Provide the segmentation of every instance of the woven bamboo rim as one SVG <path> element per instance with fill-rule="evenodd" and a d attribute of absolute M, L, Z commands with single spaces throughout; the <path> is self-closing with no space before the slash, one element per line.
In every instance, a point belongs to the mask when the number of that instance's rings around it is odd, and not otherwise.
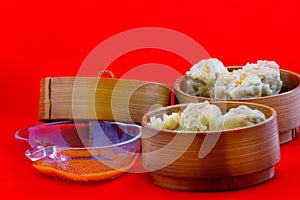
<path fill-rule="evenodd" d="M 151 179 L 153 183 L 159 186 L 171 189 L 180 190 L 208 190 L 212 191 L 219 190 L 233 190 L 251 186 L 264 182 L 270 179 L 274 176 L 274 166 L 280 161 L 280 147 L 279 142 L 276 111 L 270 107 L 258 104 L 239 102 L 221 101 L 213 103 L 226 110 L 243 104 L 253 109 L 258 109 L 266 115 L 267 120 L 262 123 L 247 127 L 223 131 L 212 150 L 204 158 L 199 158 L 199 150 L 203 144 L 207 134 L 219 134 L 215 132 L 186 132 L 162 130 L 155 129 L 148 126 L 150 116 L 160 116 L 164 113 L 168 113 L 177 112 L 185 108 L 186 104 L 182 104 L 171 106 L 145 114 L 142 121 L 142 136 L 143 164 L 145 168 L 151 172 Z M 169 157 L 179 154 L 178 158 L 174 159 L 172 163 L 166 163 Z M 192 138 L 192 141 L 188 147 L 182 145 Z M 174 142 L 177 137 L 180 142 Z"/>
<path fill-rule="evenodd" d="M 254 98 L 250 99 L 240 100 L 230 100 L 232 101 L 236 101 L 257 103 L 265 105 L 272 107 L 277 111 L 278 115 L 279 132 L 280 142 L 282 144 L 289 142 L 296 138 L 299 134 L 300 116 L 300 75 L 294 72 L 287 70 L 280 69 L 280 75 L 283 82 L 283 88 L 280 94 L 267 97 Z M 199 97 L 187 94 L 185 91 L 187 91 L 187 82 L 185 76 L 184 76 L 177 79 L 174 85 L 174 91 L 176 102 L 179 103 L 195 102 L 214 101 L 211 98 Z M 242 68 L 239 66 L 235 66 L 231 67 L 228 67 L 230 71 L 232 70 Z"/>
<path fill-rule="evenodd" d="M 73 120 L 102 120 L 140 123 L 143 115 L 154 105 L 169 106 L 171 99 L 171 86 L 159 83 L 134 80 L 116 79 L 112 72 L 106 70 L 99 73 L 97 77 L 49 77 L 41 79 L 40 87 L 39 120 L 44 121 Z M 104 74 L 109 74 L 112 78 L 106 78 L 100 77 Z"/>

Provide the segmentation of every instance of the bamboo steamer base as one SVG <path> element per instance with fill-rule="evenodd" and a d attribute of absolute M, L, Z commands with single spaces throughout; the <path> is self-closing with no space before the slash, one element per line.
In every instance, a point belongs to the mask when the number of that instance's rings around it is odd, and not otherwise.
<path fill-rule="evenodd" d="M 293 140 L 298 137 L 299 131 L 299 127 L 292 129 L 288 131 L 282 132 L 279 133 L 280 144 L 284 144 L 289 142 Z"/>
<path fill-rule="evenodd" d="M 213 104 L 219 107 L 224 113 L 231 109 L 241 105 L 245 105 L 252 109 L 257 109 L 264 113 L 266 117 L 265 121 L 256 125 L 226 130 L 219 132 L 210 131 L 206 132 L 202 131 L 190 132 L 159 129 L 149 126 L 150 117 L 162 117 L 162 115 L 182 111 L 189 104 L 181 104 L 167 107 L 155 110 L 144 115 L 142 122 L 142 138 L 143 164 L 144 168 L 150 172 L 152 183 L 161 187 L 175 190 L 194 191 L 225 191 L 241 189 L 259 184 L 269 180 L 275 176 L 274 167 L 280 160 L 280 150 L 277 117 L 277 112 L 271 107 L 260 104 L 246 102 L 220 101 L 215 101 Z M 219 137 L 213 147 L 208 147 L 208 142 L 213 142 L 215 136 Z M 201 150 L 207 151 L 205 156 L 201 155 Z"/>
<path fill-rule="evenodd" d="M 232 177 L 228 177 L 217 179 L 212 179 L 190 178 L 174 177 L 161 175 L 154 172 L 150 173 L 152 183 L 163 188 L 175 190 L 194 191 L 225 191 L 236 190 L 245 188 L 253 186 L 267 181 L 273 178 L 275 174 L 274 166 L 269 168 L 255 173 L 245 175 Z"/>

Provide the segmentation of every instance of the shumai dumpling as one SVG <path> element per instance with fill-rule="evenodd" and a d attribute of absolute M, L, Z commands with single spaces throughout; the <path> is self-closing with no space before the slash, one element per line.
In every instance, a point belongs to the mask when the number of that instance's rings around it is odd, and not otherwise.
<path fill-rule="evenodd" d="M 209 90 L 207 86 L 204 82 L 194 79 L 190 79 L 192 78 L 188 79 L 187 80 L 187 90 L 186 92 L 191 95 L 205 97 L 209 98 L 210 96 Z"/>
<path fill-rule="evenodd" d="M 247 126 L 253 125 L 261 122 L 265 120 L 266 120 L 265 115 L 260 111 L 256 109 L 251 109 L 244 105 L 238 106 L 240 107 L 230 109 L 229 111 L 217 119 L 216 124 L 216 128 L 217 126 L 219 130 L 225 130 L 230 129 Z"/>
<path fill-rule="evenodd" d="M 224 73 L 228 73 L 228 69 L 224 66 L 222 62 L 215 58 L 208 58 L 210 59 L 205 59 L 192 66 L 189 71 L 186 72 L 186 76 L 188 79 L 188 83 L 191 84 L 192 88 L 196 89 L 195 93 L 199 96 L 210 97 L 208 96 L 212 97 L 213 95 L 214 90 L 213 89 L 215 82 L 219 76 L 219 75 Z"/>
<path fill-rule="evenodd" d="M 211 127 L 215 127 L 214 123 L 216 122 L 216 119 L 222 115 L 221 111 L 219 107 L 215 105 L 209 104 L 210 103 L 206 101 L 203 103 L 192 103 L 188 104 L 181 114 L 181 118 L 180 125 L 182 130 L 193 131 L 207 131 L 211 130 Z"/>
<path fill-rule="evenodd" d="M 262 89 L 262 96 L 267 96 L 274 95 L 279 93 L 281 89 L 283 84 L 280 78 L 280 71 L 279 66 L 276 62 L 272 61 L 265 61 L 259 60 L 258 59 L 257 64 L 253 64 L 247 63 L 243 68 L 245 71 L 254 73 L 255 74 L 259 77 L 260 77 L 263 84 Z"/>
<path fill-rule="evenodd" d="M 180 118 L 180 113 L 173 113 L 169 115 L 168 116 L 165 112 L 162 117 L 163 118 L 150 117 L 150 125 L 155 128 L 160 129 L 174 130 L 178 128 L 179 128 Z"/>
<path fill-rule="evenodd" d="M 220 75 L 215 84 L 214 89 L 214 99 L 243 99 L 260 97 L 262 92 L 262 83 L 260 78 L 256 75 L 252 73 L 247 72 L 243 70 L 239 69 L 240 70 L 235 70 L 229 73 Z"/>

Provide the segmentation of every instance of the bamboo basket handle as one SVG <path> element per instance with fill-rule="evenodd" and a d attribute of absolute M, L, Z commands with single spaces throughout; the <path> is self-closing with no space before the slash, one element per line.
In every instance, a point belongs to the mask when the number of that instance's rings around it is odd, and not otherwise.
<path fill-rule="evenodd" d="M 112 73 L 110 70 L 101 70 L 97 75 L 98 79 L 99 78 L 104 74 L 107 74 L 111 76 L 111 78 L 115 78 L 114 77 L 113 71 Z"/>

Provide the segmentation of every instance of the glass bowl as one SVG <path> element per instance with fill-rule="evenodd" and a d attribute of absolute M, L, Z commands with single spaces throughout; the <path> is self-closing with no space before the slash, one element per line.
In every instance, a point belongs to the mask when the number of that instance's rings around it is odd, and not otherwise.
<path fill-rule="evenodd" d="M 53 122 L 34 126 L 17 131 L 15 135 L 16 139 L 27 142 L 31 148 L 25 151 L 25 155 L 33 162 L 33 166 L 42 173 L 59 178 L 75 181 L 94 181 L 105 180 L 117 177 L 130 169 L 136 160 L 141 148 L 141 130 L 140 126 L 133 124 L 127 124 L 116 122 L 88 121 L 75 122 L 71 121 L 64 121 L 62 122 Z"/>

